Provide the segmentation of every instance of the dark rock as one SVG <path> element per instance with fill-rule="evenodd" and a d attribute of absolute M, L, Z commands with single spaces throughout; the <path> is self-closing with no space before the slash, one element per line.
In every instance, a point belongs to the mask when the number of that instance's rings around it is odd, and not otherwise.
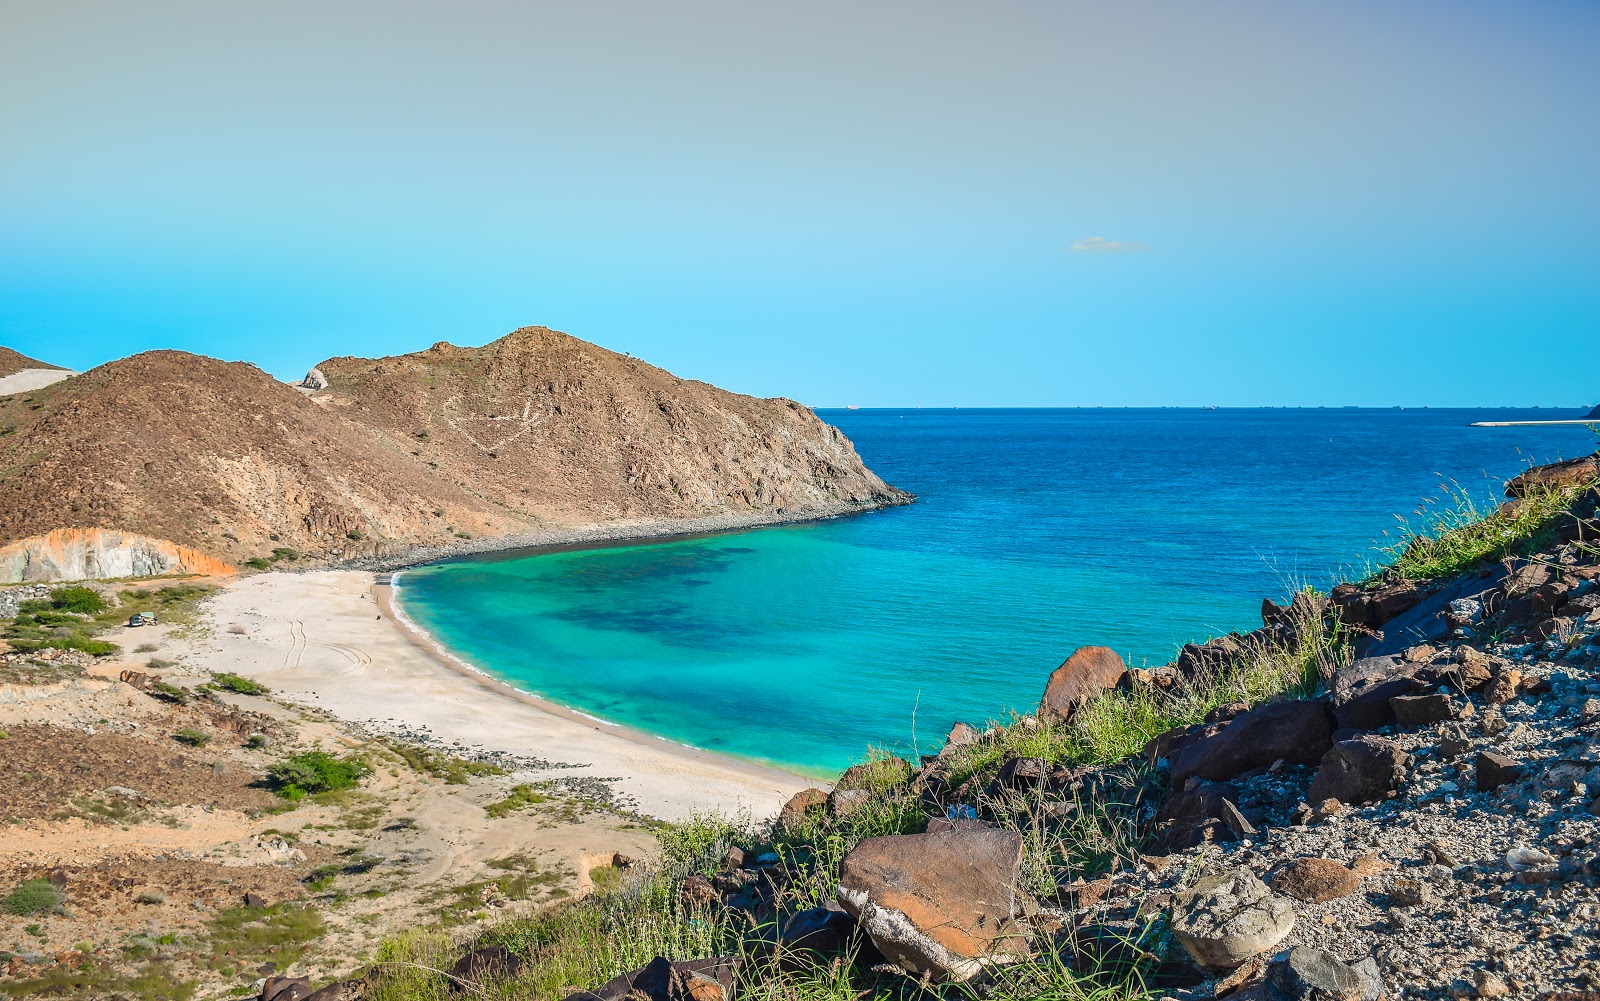
<path fill-rule="evenodd" d="M 1504 495 L 1513 498 L 1521 498 L 1537 492 L 1577 486 L 1600 475 L 1600 461 L 1596 454 L 1534 467 L 1507 482 Z"/>
<path fill-rule="evenodd" d="M 1308 857 L 1292 860 L 1281 867 L 1270 879 L 1270 884 L 1275 891 L 1306 902 L 1316 904 L 1347 896 L 1359 890 L 1361 879 L 1355 872 L 1338 862 L 1324 858 Z"/>
<path fill-rule="evenodd" d="M 1331 747 L 1331 719 L 1326 704 L 1320 701 L 1292 701 L 1265 705 L 1240 715 L 1212 735 L 1203 737 L 1170 754 L 1171 780 L 1175 784 L 1193 775 L 1216 781 L 1225 781 L 1255 768 L 1265 768 L 1280 760 L 1293 764 L 1313 764 Z"/>
<path fill-rule="evenodd" d="M 672 962 L 666 1001 L 728 1001 L 734 991 L 738 960 L 732 957 L 712 958 Z"/>
<path fill-rule="evenodd" d="M 311 995 L 310 979 L 306 977 L 268 977 L 263 985 L 258 1001 L 303 1001 Z"/>
<path fill-rule="evenodd" d="M 1404 781 L 1411 757 L 1393 742 L 1378 737 L 1368 736 L 1342 742 L 1332 747 L 1323 758 L 1311 785 L 1308 798 L 1314 804 L 1332 798 L 1346 804 L 1360 804 L 1383 798 Z"/>
<path fill-rule="evenodd" d="M 1233 834 L 1236 839 L 1241 839 L 1257 835 L 1258 831 L 1243 814 L 1232 800 L 1224 799 L 1221 804 L 1221 811 L 1219 819 L 1226 828 Z"/>
<path fill-rule="evenodd" d="M 1193 779 L 1169 794 L 1156 818 L 1162 834 L 1157 838 L 1160 848 L 1170 852 L 1181 851 L 1199 845 L 1210 832 L 1214 837 L 1220 824 L 1224 803 L 1236 802 L 1240 794 L 1239 788 L 1232 784 Z"/>
<path fill-rule="evenodd" d="M 1396 697 L 1389 700 L 1398 725 L 1405 728 L 1417 728 L 1455 719 L 1456 709 L 1449 696 L 1441 693 Z"/>
<path fill-rule="evenodd" d="M 1032 954 L 1027 935 L 1015 919 L 1021 911 L 1015 884 L 1023 840 L 1018 832 L 994 829 L 958 829 L 918 835 L 896 835 L 866 839 L 843 859 L 837 897 L 886 959 L 917 976 L 939 981 L 966 981 L 990 966 L 1023 961 Z"/>
<path fill-rule="evenodd" d="M 1000 786 L 1011 789 L 1030 789 L 1038 786 L 1049 772 L 1049 764 L 1042 759 L 1036 758 L 1010 758 L 1002 765 L 997 774 L 996 781 Z"/>
<path fill-rule="evenodd" d="M 1192 678 L 1225 669 L 1233 664 L 1244 650 L 1239 637 L 1234 633 L 1208 641 L 1204 644 L 1187 644 L 1181 650 L 1174 666 L 1177 672 L 1183 677 Z"/>
<path fill-rule="evenodd" d="M 331 983 L 319 989 L 308 996 L 305 1001 L 354 1001 L 362 996 L 363 990 L 363 984 L 359 981 L 352 980 Z"/>
<path fill-rule="evenodd" d="M 264 897 L 253 891 L 249 891 L 244 894 L 243 899 L 244 907 L 255 909 L 262 909 L 267 907 L 268 905 Z"/>
<path fill-rule="evenodd" d="M 1423 686 L 1416 676 L 1420 665 L 1405 662 L 1397 656 L 1365 657 L 1336 669 L 1329 685 L 1331 708 L 1338 728 L 1366 731 L 1396 724 L 1396 720 L 1391 702 L 1394 697 L 1412 695 Z"/>
<path fill-rule="evenodd" d="M 1359 638 L 1356 644 L 1356 653 L 1360 658 L 1396 654 L 1417 644 L 1431 643 L 1446 636 L 1450 629 L 1446 617 L 1451 602 L 1463 599 L 1479 600 L 1488 605 L 1485 595 L 1496 590 L 1506 574 L 1504 567 L 1495 567 L 1484 577 L 1469 575 L 1449 582 L 1414 606 L 1383 624 L 1381 634 Z"/>
<path fill-rule="evenodd" d="M 1355 970 L 1331 953 L 1321 949 L 1307 946 L 1296 946 L 1283 958 L 1275 961 L 1269 966 L 1267 980 L 1277 996 L 1285 1001 L 1362 1001 L 1366 987 L 1363 979 Z"/>
<path fill-rule="evenodd" d="M 1336 586 L 1331 596 L 1333 603 L 1339 608 L 1341 617 L 1346 624 L 1376 629 L 1422 602 L 1428 596 L 1426 591 L 1412 584 L 1394 584 L 1371 588 L 1361 588 L 1347 583 Z"/>
<path fill-rule="evenodd" d="M 780 811 L 779 826 L 786 831 L 796 831 L 802 826 L 809 810 L 825 808 L 829 795 L 821 789 L 809 788 L 794 794 Z"/>
<path fill-rule="evenodd" d="M 1513 759 L 1496 752 L 1480 751 L 1476 760 L 1476 789 L 1481 792 L 1491 791 L 1522 778 L 1523 767 Z"/>
<path fill-rule="evenodd" d="M 844 950 L 857 927 L 855 919 L 842 910 L 819 907 L 800 911 L 794 914 L 785 922 L 779 935 L 779 942 L 784 949 L 791 952 L 803 952 L 821 955 L 834 955 Z"/>
<path fill-rule="evenodd" d="M 1078 649 L 1050 675 L 1040 705 L 1040 716 L 1062 720 L 1067 719 L 1077 707 L 1116 687 L 1126 671 L 1126 666 L 1121 657 L 1111 648 L 1100 646 L 1086 646 Z"/>
<path fill-rule="evenodd" d="M 503 945 L 493 945 L 470 950 L 455 963 L 450 972 L 453 988 L 460 990 L 460 980 L 476 986 L 491 980 L 510 978 L 519 974 L 525 966 L 525 960 Z"/>

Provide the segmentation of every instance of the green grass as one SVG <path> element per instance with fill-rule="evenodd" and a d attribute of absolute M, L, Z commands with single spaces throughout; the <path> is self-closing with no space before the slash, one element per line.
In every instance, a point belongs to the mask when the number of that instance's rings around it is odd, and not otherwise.
<path fill-rule="evenodd" d="M 170 585 L 155 589 L 126 589 L 120 592 L 115 606 L 95 590 L 81 585 L 54 589 L 50 599 L 24 602 L 17 616 L 0 631 L 0 635 L 14 650 L 27 653 L 48 649 L 76 650 L 96 656 L 117 654 L 121 648 L 117 643 L 95 638 L 96 634 L 118 625 L 134 612 L 156 612 L 164 621 L 191 625 L 197 618 L 199 601 L 215 591 L 215 587 L 198 585 Z"/>
<path fill-rule="evenodd" d="M 1536 487 L 1516 502 L 1485 509 L 1471 493 L 1454 480 L 1441 486 L 1441 500 L 1429 503 L 1415 513 L 1415 522 L 1399 516 L 1400 537 L 1383 551 L 1391 558 L 1387 571 L 1413 582 L 1446 578 L 1507 556 L 1529 555 L 1551 545 L 1560 517 L 1572 509 L 1575 501 L 1595 484 L 1586 482 L 1566 487 Z"/>
<path fill-rule="evenodd" d="M 504 799 L 486 805 L 485 810 L 490 818 L 500 819 L 533 806 L 550 802 L 555 798 L 530 784 L 518 784 L 512 788 Z"/>
<path fill-rule="evenodd" d="M 53 913 L 63 904 L 65 897 L 61 890 L 45 879 L 35 879 L 22 882 L 6 896 L 0 899 L 0 910 L 9 915 L 22 917 Z"/>
<path fill-rule="evenodd" d="M 221 672 L 212 674 L 212 683 L 216 688 L 236 694 L 251 696 L 264 696 L 270 694 L 269 688 L 252 680 L 236 674 Z"/>
<path fill-rule="evenodd" d="M 281 969 L 288 968 L 306 952 L 309 944 L 320 938 L 327 930 L 323 917 L 315 908 L 295 902 L 287 902 L 260 909 L 238 907 L 220 911 L 212 921 L 207 936 L 207 944 L 211 953 L 211 965 L 216 969 L 230 969 L 242 962 L 250 967 L 272 961 Z"/>
<path fill-rule="evenodd" d="M 391 750 L 405 761 L 414 771 L 442 779 L 447 785 L 466 785 L 474 777 L 502 776 L 507 774 L 505 770 L 492 764 L 455 757 L 420 746 L 397 742 L 388 745 Z"/>
<path fill-rule="evenodd" d="M 176 731 L 173 735 L 174 739 L 181 743 L 198 748 L 206 746 L 211 741 L 211 735 L 204 731 L 189 726 Z"/>
<path fill-rule="evenodd" d="M 269 783 L 277 794 L 288 800 L 298 800 L 309 794 L 330 792 L 353 788 L 372 771 L 366 762 L 354 756 L 340 758 L 323 751 L 312 751 L 298 754 L 270 766 L 268 770 Z"/>

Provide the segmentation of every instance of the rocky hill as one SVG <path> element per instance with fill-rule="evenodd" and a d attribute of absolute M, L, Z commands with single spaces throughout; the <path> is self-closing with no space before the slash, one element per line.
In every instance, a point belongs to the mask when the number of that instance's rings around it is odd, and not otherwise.
<path fill-rule="evenodd" d="M 57 370 L 66 371 L 61 367 L 37 360 L 21 354 L 12 349 L 0 345 L 0 379 L 28 370 Z"/>
<path fill-rule="evenodd" d="M 335 358 L 314 369 L 310 389 L 292 389 L 252 366 L 170 351 L 144 352 L 28 394 L 0 398 L 0 543 L 43 553 L 41 537 L 61 529 L 106 529 L 196 551 L 224 563 L 341 559 L 575 525 L 745 514 L 788 516 L 856 510 L 907 500 L 864 467 L 848 440 L 796 402 L 746 398 L 699 384 L 544 328 L 529 328 L 476 350 L 440 344 L 425 352 L 386 359 Z M 51 559 L 21 560 L 41 580 L 55 576 Z"/>

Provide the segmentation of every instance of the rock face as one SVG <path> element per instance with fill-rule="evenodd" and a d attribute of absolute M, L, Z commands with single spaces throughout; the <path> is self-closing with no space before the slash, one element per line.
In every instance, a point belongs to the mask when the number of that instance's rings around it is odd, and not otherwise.
<path fill-rule="evenodd" d="M 1023 842 L 1018 832 L 980 827 L 959 827 L 926 834 L 877 837 L 862 842 L 843 859 L 837 897 L 886 958 L 916 976 L 927 976 L 936 981 L 966 981 L 989 966 L 1019 962 L 1031 956 L 1031 946 L 1021 926 L 1014 920 L 1020 911 L 1015 883 Z"/>
<path fill-rule="evenodd" d="M 1230 969 L 1271 948 L 1288 935 L 1295 922 L 1294 910 L 1288 901 L 1275 895 L 1248 870 L 1240 869 L 1229 873 L 1202 878 L 1191 888 L 1177 895 L 1173 902 L 1172 926 L 1173 934 L 1198 963 L 1216 969 Z"/>
<path fill-rule="evenodd" d="M 1059 667 L 1049 677 L 1040 707 L 1041 715 L 1064 720 L 1079 706 L 1116 686 L 1127 670 L 1122 658 L 1111 648 L 1102 646 L 1086 646 L 1078 649 Z"/>
<path fill-rule="evenodd" d="M 1311 701 L 1292 701 L 1265 705 L 1238 715 L 1216 732 L 1187 744 L 1171 754 L 1171 774 L 1174 785 L 1192 775 L 1215 781 L 1225 781 L 1254 768 L 1271 766 L 1277 760 L 1300 764 L 1316 762 L 1331 746 L 1332 721 L 1324 703 Z"/>
<path fill-rule="evenodd" d="M 235 568 L 200 552 L 161 540 L 128 533 L 98 529 L 61 529 L 42 536 L 25 539 L 0 548 L 0 583 L 6 583 L 153 576 L 171 574 L 232 574 Z"/>
<path fill-rule="evenodd" d="M 1347 804 L 1359 804 L 1381 799 L 1404 781 L 1411 757 L 1391 741 L 1378 737 L 1366 736 L 1339 742 L 1324 756 L 1310 788 L 1309 797 L 1313 803 L 1332 798 Z"/>
<path fill-rule="evenodd" d="M 0 425 L 14 430 L 0 439 L 0 542 L 12 542 L 65 528 L 113 530 L 160 540 L 233 564 L 288 548 L 313 559 L 338 559 L 567 526 L 727 515 L 785 516 L 866 509 L 909 500 L 866 469 L 848 440 L 797 402 L 744 397 L 693 382 L 545 328 L 525 328 L 479 349 L 440 344 L 416 354 L 374 360 L 337 357 L 318 366 L 320 388 L 295 389 L 250 366 L 170 351 L 148 352 L 105 365 L 22 398 L 0 396 Z"/>

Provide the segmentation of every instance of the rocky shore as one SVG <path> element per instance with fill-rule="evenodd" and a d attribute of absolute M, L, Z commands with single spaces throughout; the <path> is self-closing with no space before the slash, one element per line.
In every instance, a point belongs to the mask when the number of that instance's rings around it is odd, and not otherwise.
<path fill-rule="evenodd" d="M 568 1001 L 718 1001 L 739 996 L 807 996 L 832 976 L 828 997 L 1088 997 L 1310 1001 L 1334 999 L 1505 997 L 1576 1001 L 1600 993 L 1600 609 L 1600 498 L 1590 461 L 1535 470 L 1509 485 L 1507 507 L 1494 515 L 1524 533 L 1434 579 L 1406 579 L 1396 571 L 1282 604 L 1264 601 L 1262 628 L 1186 647 L 1169 666 L 1129 670 L 1106 648 L 1080 649 L 1048 679 L 1037 713 L 984 731 L 957 723 L 940 752 L 915 761 L 879 756 L 842 774 L 832 790 L 799 792 L 772 824 L 700 829 L 692 851 L 668 839 L 664 860 L 633 875 L 633 894 L 665 894 L 660 920 L 697 922 L 707 946 L 663 948 L 654 959 L 582 984 L 572 973 Z M 452 967 L 434 986 L 445 993 L 497 985 L 509 996 L 551 997 L 540 972 L 575 960 L 555 944 L 526 946 L 536 927 L 554 944 L 567 918 L 555 913 L 427 958 Z M 381 972 L 328 987 L 323 997 L 404 997 Z M 1529 521 L 1525 516 L 1539 491 L 1560 491 L 1560 506 Z"/>

